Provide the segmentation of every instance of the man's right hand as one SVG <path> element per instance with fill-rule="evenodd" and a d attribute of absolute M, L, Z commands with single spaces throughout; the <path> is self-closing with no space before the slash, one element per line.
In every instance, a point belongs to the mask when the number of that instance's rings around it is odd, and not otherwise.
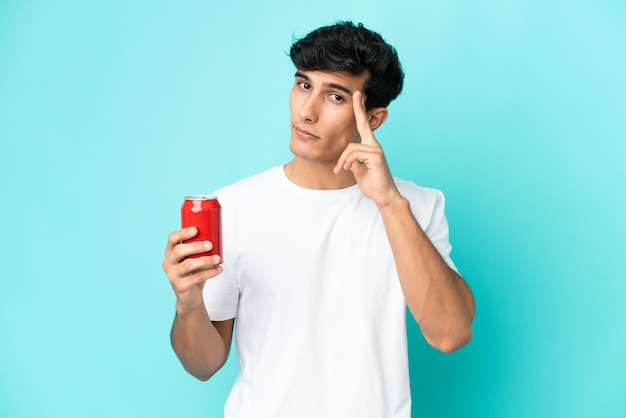
<path fill-rule="evenodd" d="M 210 241 L 181 243 L 195 236 L 198 230 L 194 227 L 190 227 L 173 232 L 169 235 L 162 267 L 168 277 L 177 298 L 176 306 L 177 312 L 181 313 L 198 308 L 204 303 L 202 293 L 205 282 L 221 273 L 224 269 L 218 265 L 222 262 L 218 255 L 191 258 L 187 256 L 210 251 L 213 246 Z"/>

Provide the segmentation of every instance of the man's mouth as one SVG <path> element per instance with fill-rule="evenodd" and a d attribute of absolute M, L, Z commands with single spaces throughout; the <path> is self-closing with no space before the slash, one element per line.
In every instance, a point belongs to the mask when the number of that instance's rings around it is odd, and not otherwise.
<path fill-rule="evenodd" d="M 298 126 L 294 126 L 295 132 L 298 136 L 299 137 L 303 139 L 319 139 L 319 137 L 308 131 L 297 127 Z"/>

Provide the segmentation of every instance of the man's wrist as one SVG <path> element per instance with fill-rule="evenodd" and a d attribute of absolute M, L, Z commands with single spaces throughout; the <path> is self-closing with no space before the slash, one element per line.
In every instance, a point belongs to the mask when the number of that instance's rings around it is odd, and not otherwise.
<path fill-rule="evenodd" d="M 405 210 L 410 210 L 410 206 L 408 200 L 402 196 L 399 192 L 395 191 L 394 195 L 384 201 L 385 202 L 377 205 L 381 213 L 390 212 L 395 212 Z"/>
<path fill-rule="evenodd" d="M 203 308 L 203 303 L 201 302 L 200 304 L 194 305 L 185 305 L 180 302 L 181 301 L 176 301 L 175 307 L 177 315 L 181 317 L 187 316 L 196 313 L 201 308 Z"/>

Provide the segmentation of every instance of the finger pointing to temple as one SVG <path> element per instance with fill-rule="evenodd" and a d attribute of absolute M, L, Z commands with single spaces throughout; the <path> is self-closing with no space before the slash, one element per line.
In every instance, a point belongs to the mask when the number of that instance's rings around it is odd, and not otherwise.
<path fill-rule="evenodd" d="M 372 130 L 369 124 L 368 117 L 365 106 L 365 102 L 362 95 L 361 91 L 355 91 L 352 97 L 353 99 L 353 106 L 356 122 L 357 129 L 360 135 L 362 144 L 373 145 L 378 144 L 375 138 Z"/>

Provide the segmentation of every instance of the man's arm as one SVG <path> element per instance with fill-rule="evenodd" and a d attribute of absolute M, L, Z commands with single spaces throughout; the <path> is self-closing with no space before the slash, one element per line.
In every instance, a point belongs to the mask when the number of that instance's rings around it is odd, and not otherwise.
<path fill-rule="evenodd" d="M 232 338 L 234 319 L 223 321 L 211 321 L 205 308 L 202 293 L 205 282 L 221 273 L 220 259 L 218 255 L 188 259 L 189 255 L 201 253 L 211 249 L 213 245 L 209 242 L 196 242 L 185 244 L 180 243 L 196 235 L 198 231 L 193 226 L 170 234 L 162 266 L 168 277 L 176 296 L 176 314 L 171 333 L 171 341 L 175 352 L 186 370 L 195 377 L 201 380 L 207 380 L 224 365 L 228 357 Z"/>
<path fill-rule="evenodd" d="M 410 209 L 409 203 L 398 191 L 389 170 L 382 148 L 372 132 L 387 119 L 387 109 L 377 108 L 366 111 L 362 95 L 357 90 L 352 97 L 357 128 L 361 138 L 361 143 L 351 143 L 339 158 L 333 171 L 351 170 L 362 192 L 376 203 L 380 211 L 392 250 L 402 289 L 409 308 L 429 344 L 443 352 L 451 352 L 465 345 L 471 338 L 471 323 L 473 319 L 475 307 L 473 297 L 469 288 L 461 276 L 448 267 L 443 259 L 417 222 Z"/>
<path fill-rule="evenodd" d="M 224 365 L 228 357 L 231 343 L 234 319 L 211 322 L 205 308 L 201 307 L 190 312 L 177 312 L 171 332 L 171 340 L 173 348 L 186 371 L 198 379 L 206 381 Z"/>
<path fill-rule="evenodd" d="M 391 246 L 402 289 L 410 311 L 417 322 L 426 340 L 434 347 L 446 353 L 454 351 L 468 343 L 472 336 L 471 328 L 475 307 L 473 296 L 464 279 L 448 266 L 415 219 L 410 209 L 409 202 L 399 195 L 399 197 L 380 209 L 389 241 Z"/>

